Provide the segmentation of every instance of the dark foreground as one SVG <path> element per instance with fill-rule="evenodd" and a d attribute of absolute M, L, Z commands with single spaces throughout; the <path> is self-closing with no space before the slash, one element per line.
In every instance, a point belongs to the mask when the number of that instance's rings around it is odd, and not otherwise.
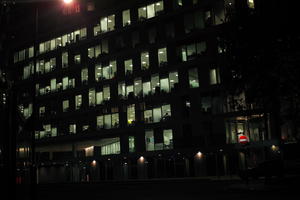
<path fill-rule="evenodd" d="M 66 199 L 75 200 L 80 200 L 91 199 L 96 200 L 105 199 L 110 200 L 119 199 L 142 200 L 183 200 L 206 199 L 222 199 L 226 198 L 235 199 L 273 199 L 288 199 L 297 198 L 299 191 L 298 187 L 300 181 L 298 177 L 286 177 L 280 180 L 276 179 L 266 182 L 263 180 L 250 181 L 248 185 L 244 182 L 237 179 L 217 180 L 219 179 L 176 179 L 162 180 L 140 181 L 114 182 L 91 183 L 87 184 L 46 184 L 37 186 L 36 199 L 41 200 Z M 28 200 L 32 199 L 29 195 L 29 190 L 25 187 L 17 187 L 17 199 Z"/>

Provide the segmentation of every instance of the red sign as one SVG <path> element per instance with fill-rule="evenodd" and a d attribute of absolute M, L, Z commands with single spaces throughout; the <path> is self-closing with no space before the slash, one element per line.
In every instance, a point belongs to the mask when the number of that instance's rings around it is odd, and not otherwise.
<path fill-rule="evenodd" d="M 249 141 L 248 137 L 242 134 L 238 136 L 239 142 L 239 143 L 243 144 L 247 144 Z"/>

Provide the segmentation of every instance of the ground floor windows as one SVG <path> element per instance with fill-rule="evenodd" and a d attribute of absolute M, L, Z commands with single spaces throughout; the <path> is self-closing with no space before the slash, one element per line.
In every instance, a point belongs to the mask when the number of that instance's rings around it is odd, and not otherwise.
<path fill-rule="evenodd" d="M 225 120 L 226 132 L 226 142 L 229 143 L 236 143 L 238 142 L 238 138 L 240 134 L 247 136 L 250 142 L 264 141 L 265 140 L 269 138 L 268 134 L 269 130 L 268 129 L 270 128 L 265 126 L 269 126 L 268 120 L 267 116 L 266 118 L 263 114 L 256 114 L 258 115 L 243 116 L 227 119 Z"/>
<path fill-rule="evenodd" d="M 112 139 L 102 140 L 104 144 L 101 147 L 101 155 L 107 155 L 116 154 L 120 154 L 120 139 L 118 138 L 114 138 Z"/>

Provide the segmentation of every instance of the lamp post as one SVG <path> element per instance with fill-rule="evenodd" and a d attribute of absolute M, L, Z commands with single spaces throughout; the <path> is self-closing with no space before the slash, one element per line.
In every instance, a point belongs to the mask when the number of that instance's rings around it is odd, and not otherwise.
<path fill-rule="evenodd" d="M 31 133 L 29 138 L 30 142 L 31 149 L 30 160 L 30 195 L 32 200 L 36 199 L 37 170 L 36 161 L 35 136 L 35 132 L 39 123 L 37 123 L 36 93 L 37 67 L 37 60 L 38 52 L 37 54 L 38 44 L 39 39 L 38 34 L 39 25 L 38 27 L 39 11 L 39 5 L 46 3 L 53 3 L 53 0 L 31 0 L 27 1 L 23 0 L 16 1 L 10 0 L 5 1 L 0 1 L 0 6 L 13 5 L 30 5 L 34 6 L 34 40 L 33 71 L 32 90 L 31 95 L 32 93 L 32 114 L 28 121 L 29 126 L 27 131 Z M 14 156 L 16 149 L 16 136 L 15 132 L 17 131 L 14 125 L 16 119 L 17 101 L 16 103 L 17 94 L 16 96 L 17 91 L 13 84 L 10 90 L 11 96 L 14 103 L 10 103 L 11 106 L 9 110 L 10 114 L 10 128 L 9 133 L 10 131 L 9 137 L 7 143 L 14 141 L 12 146 L 5 151 L 9 151 L 9 156 L 8 160 L 9 160 L 8 166 L 16 166 L 16 160 Z M 56 0 L 59 1 L 66 5 L 70 5 L 74 0 Z M 11 182 L 15 181 L 15 177 L 10 177 Z M 14 115 L 11 114 L 14 113 Z"/>

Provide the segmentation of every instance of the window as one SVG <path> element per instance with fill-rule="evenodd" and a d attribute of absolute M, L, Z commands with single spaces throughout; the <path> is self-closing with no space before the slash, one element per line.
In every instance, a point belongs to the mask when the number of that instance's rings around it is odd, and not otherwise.
<path fill-rule="evenodd" d="M 97 120 L 96 118 L 97 122 L 97 129 L 105 128 L 104 127 L 104 116 L 103 115 L 101 116 L 97 116 Z"/>
<path fill-rule="evenodd" d="M 115 29 L 115 15 L 109 15 L 111 16 L 101 18 L 100 21 L 100 32 L 104 32 L 111 31 Z"/>
<path fill-rule="evenodd" d="M 81 76 L 82 84 L 88 84 L 88 69 L 86 68 L 84 69 L 82 69 L 81 72 Z"/>
<path fill-rule="evenodd" d="M 101 155 L 107 155 L 116 154 L 120 154 L 120 139 L 118 138 L 113 138 L 111 139 L 104 139 L 103 141 L 103 145 L 101 145 Z M 104 141 L 105 140 L 107 141 Z"/>
<path fill-rule="evenodd" d="M 148 5 L 144 7 L 139 8 L 138 11 L 138 16 L 139 20 L 143 20 L 151 18 L 160 14 L 160 12 L 162 12 L 164 8 L 163 1 L 161 1 L 151 4 Z"/>
<path fill-rule="evenodd" d="M 119 114 L 117 113 L 115 113 L 111 115 L 112 119 L 112 127 L 114 128 L 118 128 L 119 126 Z"/>
<path fill-rule="evenodd" d="M 31 66 L 25 66 L 23 69 L 23 79 L 25 79 L 29 78 L 29 77 L 31 74 Z"/>
<path fill-rule="evenodd" d="M 148 80 L 148 82 L 144 82 L 143 85 L 143 96 L 149 95 L 151 92 L 151 84 Z"/>
<path fill-rule="evenodd" d="M 169 104 L 165 105 L 162 105 L 164 106 L 154 108 L 149 110 L 145 110 L 144 113 L 144 119 L 145 123 L 156 123 L 161 121 L 162 120 L 168 120 L 171 116 L 171 108 Z"/>
<path fill-rule="evenodd" d="M 45 69 L 44 60 L 39 60 L 37 63 L 37 65 L 36 70 L 38 74 L 44 74 L 45 73 Z"/>
<path fill-rule="evenodd" d="M 71 88 L 75 88 L 75 78 L 71 78 L 70 80 L 69 78 L 69 83 L 68 87 Z"/>
<path fill-rule="evenodd" d="M 42 117 L 44 116 L 45 112 L 45 106 L 43 106 L 39 108 L 39 116 Z"/>
<path fill-rule="evenodd" d="M 167 38 L 174 38 L 175 36 L 174 27 L 174 23 L 169 23 L 165 25 L 165 33 Z"/>
<path fill-rule="evenodd" d="M 157 74 L 153 74 L 151 77 L 151 90 L 154 95 L 155 92 L 159 92 L 160 90 L 160 86 L 159 75 Z"/>
<path fill-rule="evenodd" d="M 171 92 L 170 91 L 169 79 L 167 78 L 163 78 L 161 79 L 160 80 L 160 87 L 161 91 L 167 92 Z"/>
<path fill-rule="evenodd" d="M 120 98 L 121 96 L 121 98 L 126 96 L 126 89 L 125 84 L 126 83 L 122 82 L 118 84 L 118 94 Z"/>
<path fill-rule="evenodd" d="M 175 86 L 177 83 L 178 85 L 178 72 L 176 71 L 172 72 L 170 72 L 169 75 L 170 87 L 171 89 L 176 87 Z"/>
<path fill-rule="evenodd" d="M 185 61 L 195 59 L 197 55 L 204 55 L 206 51 L 206 44 L 205 42 L 201 42 L 199 43 L 191 44 L 182 46 L 181 51 L 181 55 L 182 61 Z"/>
<path fill-rule="evenodd" d="M 129 150 L 130 154 L 132 152 L 135 152 L 135 137 L 134 136 L 130 136 L 128 138 Z"/>
<path fill-rule="evenodd" d="M 68 52 L 63 52 L 62 55 L 62 68 L 67 68 L 68 66 Z"/>
<path fill-rule="evenodd" d="M 148 35 L 149 39 L 149 43 L 151 43 L 152 44 L 153 42 L 154 44 L 157 38 L 157 32 L 155 27 L 154 27 L 150 29 L 149 28 Z"/>
<path fill-rule="evenodd" d="M 127 108 L 127 124 L 130 125 L 134 124 L 135 120 L 135 104 L 130 104 L 132 105 L 128 105 Z"/>
<path fill-rule="evenodd" d="M 95 80 L 98 81 L 106 79 L 111 79 L 115 77 L 117 72 L 117 70 L 116 61 L 110 61 L 109 65 L 107 66 L 103 66 L 103 67 L 99 64 L 98 63 L 95 67 Z"/>
<path fill-rule="evenodd" d="M 154 134 L 153 130 L 146 130 L 145 133 L 145 143 L 146 151 L 152 151 L 156 150 L 154 148 Z"/>
<path fill-rule="evenodd" d="M 68 77 L 63 77 L 63 81 L 62 86 L 63 84 L 63 90 L 66 90 L 68 87 L 68 82 L 69 84 Z"/>
<path fill-rule="evenodd" d="M 108 129 L 115 128 L 119 127 L 119 114 L 117 113 L 112 113 L 114 114 L 109 114 L 98 116 L 97 117 L 97 128 L 99 129 L 103 128 Z"/>
<path fill-rule="evenodd" d="M 134 81 L 134 94 L 137 98 L 138 97 L 142 95 L 142 82 L 141 78 L 136 78 Z"/>
<path fill-rule="evenodd" d="M 50 86 L 51 92 L 55 92 L 57 88 L 56 87 L 56 79 L 51 79 L 50 84 Z"/>
<path fill-rule="evenodd" d="M 189 82 L 190 88 L 195 88 L 199 87 L 198 72 L 197 68 L 193 68 L 192 70 L 191 68 L 188 72 L 189 78 Z"/>
<path fill-rule="evenodd" d="M 133 85 L 130 85 L 126 86 L 126 96 L 134 95 L 133 94 Z"/>
<path fill-rule="evenodd" d="M 189 33 L 196 29 L 200 29 L 204 28 L 204 16 L 203 12 L 200 11 L 196 11 L 198 12 L 187 14 L 184 17 L 185 33 Z"/>
<path fill-rule="evenodd" d="M 30 47 L 29 50 L 29 58 L 32 58 L 34 55 L 34 47 Z"/>
<path fill-rule="evenodd" d="M 220 80 L 219 69 L 210 69 L 210 85 L 220 84 Z"/>
<path fill-rule="evenodd" d="M 173 134 L 172 129 L 165 129 L 167 130 L 163 130 L 163 149 L 173 149 Z"/>
<path fill-rule="evenodd" d="M 75 134 L 76 132 L 76 124 L 70 124 L 69 127 L 69 133 L 71 134 Z"/>
<path fill-rule="evenodd" d="M 96 95 L 96 104 L 99 105 L 103 103 L 103 92 L 97 92 Z"/>
<path fill-rule="evenodd" d="M 125 71 L 125 75 L 131 75 L 133 71 L 133 68 L 132 59 L 129 59 L 124 61 Z"/>
<path fill-rule="evenodd" d="M 80 54 L 76 55 L 74 57 L 74 63 L 76 64 L 80 64 L 81 60 L 81 58 Z"/>
<path fill-rule="evenodd" d="M 130 17 L 130 10 L 128 9 L 129 10 L 125 10 L 122 12 L 123 26 L 123 27 L 131 24 Z"/>
<path fill-rule="evenodd" d="M 254 0 L 247 0 L 248 8 L 253 9 L 255 8 L 255 4 Z"/>
<path fill-rule="evenodd" d="M 88 57 L 90 58 L 94 58 L 95 56 L 95 47 L 90 47 L 92 48 L 88 48 Z"/>
<path fill-rule="evenodd" d="M 137 44 L 139 44 L 139 40 L 140 40 L 139 36 L 139 32 L 138 31 L 134 31 L 134 33 L 133 31 L 131 36 L 132 42 L 132 46 L 135 47 L 136 47 Z"/>
<path fill-rule="evenodd" d="M 77 110 L 81 108 L 82 104 L 82 95 L 76 95 L 75 98 L 75 109 Z"/>
<path fill-rule="evenodd" d="M 168 120 L 171 115 L 171 108 L 169 104 L 165 105 L 164 105 L 160 108 L 162 108 L 162 120 Z"/>
<path fill-rule="evenodd" d="M 55 70 L 56 64 L 56 58 L 51 58 L 50 61 L 50 69 L 51 71 Z"/>
<path fill-rule="evenodd" d="M 95 95 L 95 89 L 89 89 L 89 106 L 95 106 L 95 100 L 96 102 Z"/>
<path fill-rule="evenodd" d="M 69 100 L 63 100 L 63 112 L 67 112 L 69 109 Z"/>
<path fill-rule="evenodd" d="M 162 115 L 161 111 L 161 107 L 157 108 L 154 108 L 153 111 L 153 122 L 155 123 L 156 122 L 160 122 Z"/>
<path fill-rule="evenodd" d="M 149 68 L 149 52 L 144 52 L 142 53 L 141 54 L 141 66 L 142 70 L 145 70 Z"/>
<path fill-rule="evenodd" d="M 158 62 L 159 66 L 164 66 L 167 62 L 167 51 L 166 47 L 164 48 L 158 49 Z"/>
<path fill-rule="evenodd" d="M 14 52 L 14 63 L 17 63 L 19 60 L 19 55 L 17 51 L 15 54 Z"/>
<path fill-rule="evenodd" d="M 51 72 L 50 71 L 50 61 L 46 61 L 45 64 L 45 73 Z"/>
<path fill-rule="evenodd" d="M 110 100 L 110 89 L 109 85 L 105 85 L 103 88 L 103 96 L 104 100 Z"/>

